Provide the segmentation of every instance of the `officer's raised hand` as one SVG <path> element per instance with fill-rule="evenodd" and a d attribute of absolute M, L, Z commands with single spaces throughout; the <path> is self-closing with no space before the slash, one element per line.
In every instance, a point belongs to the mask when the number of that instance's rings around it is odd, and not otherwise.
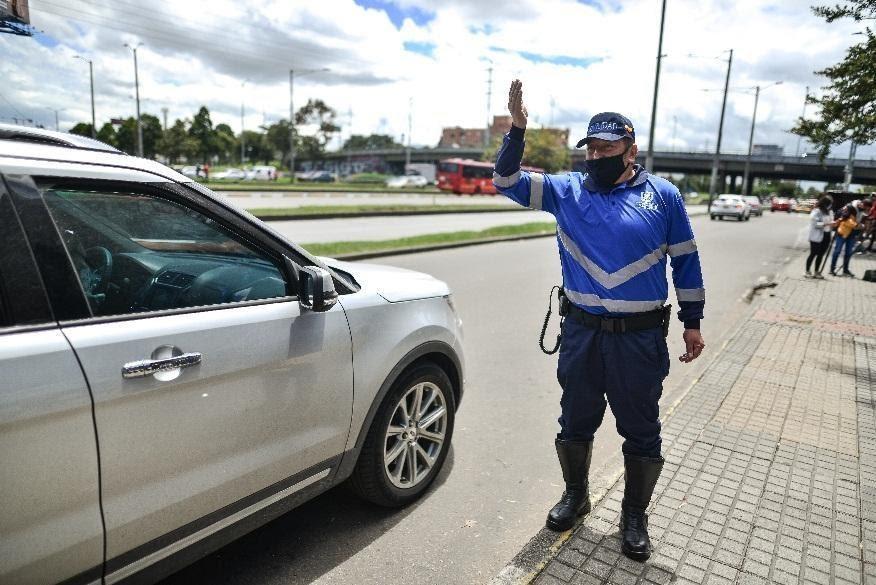
<path fill-rule="evenodd" d="M 519 79 L 515 79 L 511 84 L 509 91 L 508 109 L 512 117 L 512 122 L 514 126 L 522 129 L 526 129 L 528 113 L 523 101 L 522 83 Z"/>
<path fill-rule="evenodd" d="M 685 343 L 686 353 L 679 357 L 680 361 L 686 363 L 690 363 L 700 355 L 705 346 L 702 335 L 699 329 L 685 329 L 683 335 L 683 339 Z"/>

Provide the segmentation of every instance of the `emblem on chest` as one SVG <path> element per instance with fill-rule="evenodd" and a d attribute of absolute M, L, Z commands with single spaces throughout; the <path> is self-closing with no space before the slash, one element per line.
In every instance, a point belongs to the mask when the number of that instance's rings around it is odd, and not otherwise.
<path fill-rule="evenodd" d="M 641 195 L 641 200 L 635 205 L 638 207 L 646 210 L 653 211 L 658 211 L 658 206 L 655 200 L 654 193 L 650 191 L 644 191 Z"/>

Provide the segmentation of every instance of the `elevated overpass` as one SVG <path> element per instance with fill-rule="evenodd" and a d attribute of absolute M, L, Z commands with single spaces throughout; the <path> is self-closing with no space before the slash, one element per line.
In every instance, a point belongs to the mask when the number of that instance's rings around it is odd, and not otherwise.
<path fill-rule="evenodd" d="M 771 180 L 796 180 L 840 183 L 844 180 L 845 158 L 827 158 L 821 162 L 816 155 L 802 157 L 767 155 L 753 155 L 751 161 L 751 177 Z M 402 174 L 406 158 L 405 149 L 383 149 L 366 151 L 339 151 L 327 153 L 325 161 L 328 167 L 344 172 L 374 171 Z M 714 154 L 703 152 L 681 152 L 659 151 L 654 153 L 654 173 L 683 173 L 689 175 L 710 175 Z M 747 155 L 739 153 L 726 153 L 719 157 L 719 185 L 725 185 L 725 189 L 736 190 L 740 189 Z M 480 159 L 485 149 L 459 148 L 411 149 L 410 159 L 412 163 L 435 163 L 448 158 L 465 158 Z M 867 185 L 876 185 L 876 160 L 856 159 L 852 182 Z M 583 171 L 584 163 L 584 151 L 573 148 L 570 152 L 572 170 Z M 637 161 L 644 165 L 645 153 L 641 150 Z"/>

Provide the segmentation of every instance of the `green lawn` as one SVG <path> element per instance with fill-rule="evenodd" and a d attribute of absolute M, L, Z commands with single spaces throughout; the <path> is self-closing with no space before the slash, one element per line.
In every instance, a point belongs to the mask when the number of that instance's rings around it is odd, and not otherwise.
<path fill-rule="evenodd" d="M 386 205 L 372 205 L 339 205 L 309 206 L 278 208 L 263 208 L 249 209 L 248 211 L 259 218 L 266 219 L 273 217 L 302 216 L 328 214 L 348 214 L 352 216 L 364 213 L 434 212 L 448 213 L 472 211 L 522 211 L 526 209 L 513 205 L 491 204 L 453 205 L 412 205 L 408 204 Z"/>
<path fill-rule="evenodd" d="M 547 234 L 553 234 L 556 230 L 556 224 L 551 222 L 535 222 L 518 225 L 498 226 L 479 231 L 464 231 L 423 235 L 397 239 L 374 241 L 353 241 L 303 244 L 302 246 L 312 254 L 322 256 L 334 256 L 357 253 L 379 251 L 386 251 L 416 247 L 482 240 L 500 237 Z"/>
<path fill-rule="evenodd" d="M 248 181 L 244 182 L 226 181 L 217 181 L 201 182 L 206 186 L 215 191 L 267 191 L 314 192 L 325 191 L 378 192 L 382 193 L 391 192 L 406 192 L 439 193 L 437 187 L 432 186 L 420 188 L 410 188 L 398 189 L 388 188 L 384 184 L 336 182 L 332 183 L 298 182 L 294 184 L 286 180 L 277 181 Z"/>

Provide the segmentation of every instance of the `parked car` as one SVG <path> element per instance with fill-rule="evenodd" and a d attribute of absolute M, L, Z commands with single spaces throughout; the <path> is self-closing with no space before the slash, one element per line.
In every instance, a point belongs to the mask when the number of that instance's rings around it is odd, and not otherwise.
<path fill-rule="evenodd" d="M 398 176 L 387 179 L 386 186 L 392 188 L 420 188 L 428 186 L 429 183 L 427 178 L 421 175 L 413 174 L 408 175 Z"/>
<path fill-rule="evenodd" d="M 771 212 L 780 211 L 790 212 L 792 211 L 790 199 L 783 197 L 773 197 L 771 201 Z"/>
<path fill-rule="evenodd" d="M 246 172 L 241 169 L 233 168 L 229 168 L 225 170 L 218 172 L 212 174 L 211 179 L 216 180 L 244 180 L 246 177 Z"/>
<path fill-rule="evenodd" d="M 361 496 L 382 506 L 403 506 L 421 497 L 439 473 L 450 448 L 464 381 L 461 327 L 447 284 L 427 275 L 400 269 L 314 257 L 223 197 L 156 162 L 129 156 L 87 137 L 0 124 L 0 450 L 3 470 L 0 476 L 0 583 L 25 583 L 151 581 L 168 573 L 345 480 Z"/>
<path fill-rule="evenodd" d="M 269 165 L 258 165 L 246 170 L 244 180 L 277 180 L 277 171 L 276 167 Z"/>
<path fill-rule="evenodd" d="M 751 215 L 759 217 L 763 215 L 763 207 L 760 198 L 756 196 L 751 195 L 743 197 L 745 201 L 749 204 L 751 211 Z"/>
<path fill-rule="evenodd" d="M 714 201 L 710 210 L 710 220 L 720 219 L 722 220 L 726 217 L 731 217 L 741 221 L 750 219 L 751 210 L 750 206 L 741 195 L 731 194 L 722 194 Z"/>
<path fill-rule="evenodd" d="M 189 178 L 201 178 L 205 176 L 205 174 L 199 167 L 192 165 L 187 165 L 189 166 L 184 166 L 178 171 L 183 175 Z"/>
<path fill-rule="evenodd" d="M 335 182 L 335 175 L 329 171 L 321 170 L 311 170 L 313 171 L 308 171 L 296 173 L 296 180 L 303 182 Z"/>

